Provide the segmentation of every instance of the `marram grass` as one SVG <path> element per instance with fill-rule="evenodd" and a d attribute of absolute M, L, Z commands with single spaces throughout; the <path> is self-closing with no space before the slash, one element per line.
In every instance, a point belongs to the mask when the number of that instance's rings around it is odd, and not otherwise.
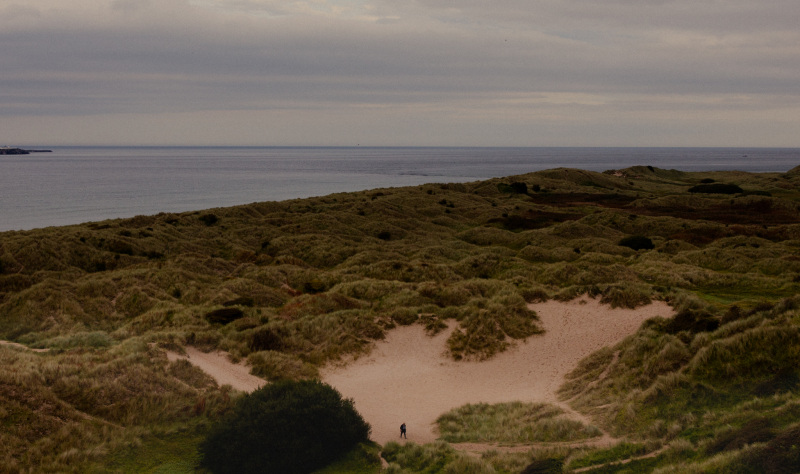
<path fill-rule="evenodd" d="M 612 306 L 633 308 L 662 299 L 684 314 L 679 321 L 654 320 L 620 344 L 592 355 L 570 374 L 560 394 L 604 430 L 642 444 L 659 442 L 671 447 L 665 455 L 637 466 L 663 469 L 734 465 L 737 459 L 758 459 L 764 449 L 779 450 L 797 414 L 800 258 L 800 172 L 750 174 L 735 172 L 689 173 L 643 166 L 605 173 L 560 169 L 465 184 L 431 184 L 183 213 L 169 213 L 44 229 L 0 233 L 0 337 L 48 352 L 0 347 L 1 471 L 105 472 L 120 453 L 170 426 L 196 426 L 199 431 L 225 411 L 237 394 L 224 391 L 183 364 L 167 362 L 162 349 L 180 350 L 183 345 L 226 350 L 237 359 L 251 359 L 257 373 L 269 379 L 314 377 L 320 365 L 366 351 L 396 325 L 423 324 L 431 334 L 452 323 L 458 327 L 448 342 L 452 358 L 481 360 L 504 350 L 512 342 L 545 330 L 526 304 L 553 298 L 567 300 L 587 293 Z M 774 425 L 765 445 L 711 455 L 704 450 L 729 422 L 745 426 L 757 399 Z M 510 471 L 561 465 L 568 453 L 541 457 L 492 455 L 478 464 L 447 453 L 445 464 L 430 464 L 428 473 L 457 469 Z M 722 195 L 688 191 L 703 180 L 739 186 L 743 193 Z M 637 250 L 618 244 L 633 236 L 649 238 L 654 248 Z M 215 322 L 208 316 L 221 309 L 239 317 L 231 323 Z M 416 460 L 389 467 L 413 472 Z M 731 421 L 725 416 L 738 410 L 741 416 Z M 521 432 L 536 421 L 519 423 Z"/>
<path fill-rule="evenodd" d="M 600 436 L 601 432 L 596 427 L 586 426 L 580 422 L 569 418 L 562 409 L 551 405 L 516 402 L 493 404 L 469 404 L 455 409 L 440 416 L 437 421 L 441 439 L 453 443 L 469 442 L 515 444 L 527 444 L 537 442 L 562 442 L 580 440 Z"/>

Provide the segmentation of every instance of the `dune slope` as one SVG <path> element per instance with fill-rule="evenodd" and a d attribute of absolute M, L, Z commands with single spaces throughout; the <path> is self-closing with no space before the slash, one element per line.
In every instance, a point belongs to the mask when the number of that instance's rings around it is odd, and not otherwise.
<path fill-rule="evenodd" d="M 546 331 L 487 361 L 481 362 L 456 362 L 445 356 L 446 340 L 450 331 L 444 331 L 433 338 L 426 336 L 423 328 L 417 325 L 401 327 L 389 332 L 385 340 L 378 342 L 370 354 L 343 366 L 329 366 L 322 371 L 323 379 L 348 397 L 353 398 L 357 409 L 372 426 L 372 439 L 381 444 L 398 438 L 400 424 L 404 422 L 408 425 L 408 440 L 424 444 L 437 438 L 434 423 L 439 415 L 453 408 L 469 403 L 496 403 L 514 400 L 557 403 L 556 392 L 564 377 L 582 358 L 603 347 L 612 345 L 636 331 L 644 320 L 657 316 L 671 317 L 672 309 L 664 303 L 658 302 L 635 309 L 613 309 L 591 299 L 583 298 L 567 303 L 553 301 L 530 305 L 538 314 Z"/>

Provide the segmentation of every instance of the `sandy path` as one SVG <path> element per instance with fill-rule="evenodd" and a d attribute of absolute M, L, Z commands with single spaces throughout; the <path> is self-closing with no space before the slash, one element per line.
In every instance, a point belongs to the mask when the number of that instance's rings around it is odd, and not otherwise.
<path fill-rule="evenodd" d="M 529 306 L 537 312 L 546 331 L 485 362 L 455 362 L 444 356 L 449 330 L 431 338 L 426 336 L 421 326 L 400 327 L 387 333 L 386 340 L 377 342 L 371 353 L 345 366 L 328 366 L 321 371 L 323 380 L 335 387 L 346 397 L 353 398 L 357 409 L 372 426 L 372 439 L 381 444 L 398 439 L 400 423 L 407 423 L 409 441 L 423 443 L 435 441 L 434 422 L 439 415 L 453 408 L 469 403 L 496 403 L 516 400 L 554 403 L 563 406 L 556 398 L 556 390 L 562 384 L 564 375 L 574 368 L 578 361 L 600 348 L 615 344 L 638 329 L 643 321 L 654 316 L 672 316 L 672 309 L 664 303 L 658 302 L 635 310 L 612 309 L 590 299 L 585 298 L 567 303 L 552 301 Z"/>
<path fill-rule="evenodd" d="M 167 356 L 170 361 L 183 359 L 188 361 L 201 369 L 215 379 L 219 385 L 230 385 L 235 389 L 247 392 L 252 392 L 266 383 L 266 381 L 249 373 L 250 368 L 243 363 L 235 364 L 230 361 L 225 353 L 219 351 L 211 353 L 205 353 L 191 346 L 185 347 L 186 355 L 179 354 L 174 352 L 168 351 Z"/>

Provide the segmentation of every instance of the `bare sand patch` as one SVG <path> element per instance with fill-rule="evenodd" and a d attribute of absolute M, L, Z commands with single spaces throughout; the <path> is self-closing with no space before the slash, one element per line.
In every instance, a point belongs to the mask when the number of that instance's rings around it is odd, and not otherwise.
<path fill-rule="evenodd" d="M 420 325 L 400 327 L 388 332 L 385 340 L 377 342 L 370 354 L 345 365 L 329 365 L 322 370 L 322 379 L 339 390 L 345 397 L 353 398 L 357 409 L 372 427 L 372 439 L 380 444 L 399 439 L 399 425 L 404 422 L 408 425 L 408 440 L 420 443 L 433 442 L 437 436 L 434 423 L 440 414 L 467 403 L 495 403 L 515 401 L 558 403 L 556 392 L 566 375 L 582 359 L 598 349 L 615 344 L 636 331 L 645 320 L 657 316 L 672 317 L 673 310 L 662 301 L 635 309 L 613 309 L 586 297 L 566 303 L 551 301 L 530 306 L 539 316 L 546 333 L 531 337 L 488 361 L 480 362 L 456 362 L 446 356 L 446 341 L 454 326 L 434 337 L 428 337 Z"/>
<path fill-rule="evenodd" d="M 217 381 L 218 385 L 229 385 L 238 390 L 247 392 L 251 392 L 257 389 L 267 382 L 260 378 L 250 374 L 250 368 L 244 363 L 233 363 L 229 358 L 226 353 L 219 351 L 208 353 L 203 352 L 196 348 L 188 346 L 185 347 L 186 355 L 179 354 L 171 351 L 167 352 L 168 360 L 173 361 L 182 359 L 188 361 L 208 374 Z"/>

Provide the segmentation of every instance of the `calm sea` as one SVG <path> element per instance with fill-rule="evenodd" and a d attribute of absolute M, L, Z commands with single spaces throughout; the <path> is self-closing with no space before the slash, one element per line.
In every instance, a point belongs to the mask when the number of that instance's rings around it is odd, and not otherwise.
<path fill-rule="evenodd" d="M 0 230 L 22 230 L 145 214 L 197 210 L 263 201 L 273 201 L 384 187 L 408 186 L 432 182 L 465 182 L 560 167 L 570 167 L 598 171 L 644 165 L 689 171 L 714 170 L 737 170 L 757 172 L 784 172 L 800 164 L 800 149 L 686 148 L 380 148 L 278 147 L 53 147 L 53 153 L 0 156 Z"/>

